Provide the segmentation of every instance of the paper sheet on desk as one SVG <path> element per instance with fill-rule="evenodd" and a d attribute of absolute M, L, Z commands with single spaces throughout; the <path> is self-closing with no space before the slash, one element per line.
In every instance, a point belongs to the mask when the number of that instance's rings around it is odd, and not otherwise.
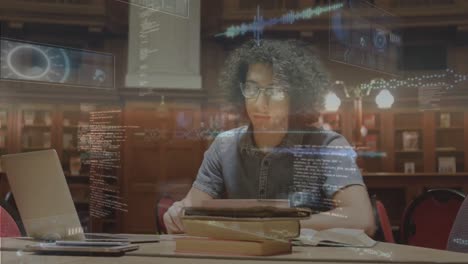
<path fill-rule="evenodd" d="M 348 247 L 366 247 L 364 248 L 373 247 L 377 242 L 367 236 L 363 230 L 354 229 L 336 228 L 318 231 L 312 229 L 302 228 L 301 232 L 299 237 L 293 240 L 293 245 L 302 246 L 325 246 Z"/>

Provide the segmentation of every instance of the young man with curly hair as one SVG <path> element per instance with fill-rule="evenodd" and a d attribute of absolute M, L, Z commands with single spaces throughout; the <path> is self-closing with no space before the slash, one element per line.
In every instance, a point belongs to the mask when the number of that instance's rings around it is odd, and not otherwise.
<path fill-rule="evenodd" d="M 307 126 L 314 121 L 323 104 L 324 95 L 328 88 L 328 77 L 318 58 L 304 43 L 295 41 L 263 40 L 260 45 L 251 40 L 232 52 L 225 62 L 224 70 L 220 77 L 220 86 L 226 91 L 229 98 L 248 118 L 251 124 L 219 134 L 205 154 L 204 159 L 191 189 L 183 200 L 174 203 L 164 216 L 164 221 L 169 233 L 181 233 L 185 230 L 180 219 L 183 206 L 200 206 L 202 200 L 220 198 L 241 199 L 287 199 L 295 191 L 308 194 L 313 198 L 313 205 L 320 213 L 312 215 L 309 219 L 301 221 L 301 226 L 318 230 L 336 227 L 364 229 L 371 236 L 375 228 L 371 205 L 362 177 L 354 161 L 355 155 L 344 137 L 334 132 Z M 310 158 L 309 164 L 326 159 L 327 150 L 340 152 L 328 161 L 329 167 L 321 170 L 321 175 L 304 173 L 304 168 L 298 169 L 299 161 L 306 156 Z M 303 146 L 308 146 L 324 155 L 302 155 L 309 151 Z M 306 183 L 304 187 L 304 175 Z"/>

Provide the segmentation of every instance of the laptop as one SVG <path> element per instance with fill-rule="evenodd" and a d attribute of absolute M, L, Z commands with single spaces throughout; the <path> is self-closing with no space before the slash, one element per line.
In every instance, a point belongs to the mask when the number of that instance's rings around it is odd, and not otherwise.
<path fill-rule="evenodd" d="M 139 242 L 155 242 L 159 240 L 156 236 L 143 236 L 140 238 L 134 235 L 128 237 L 121 234 L 85 234 L 79 220 L 66 179 L 63 172 L 57 153 L 54 149 L 47 150 L 5 155 L 1 156 L 1 166 L 6 173 L 10 186 L 12 192 L 27 235 L 35 239 L 56 241 L 57 240 L 119 241 L 136 243 Z"/>

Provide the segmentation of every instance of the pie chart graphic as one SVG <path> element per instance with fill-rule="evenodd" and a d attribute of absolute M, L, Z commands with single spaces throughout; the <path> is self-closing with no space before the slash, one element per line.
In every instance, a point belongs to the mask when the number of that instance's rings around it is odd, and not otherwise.
<path fill-rule="evenodd" d="M 70 60 L 65 50 L 61 48 L 38 45 L 26 43 L 22 43 L 5 40 L 1 40 L 1 78 L 7 79 L 50 82 L 57 83 L 62 83 L 66 82 L 70 75 Z"/>

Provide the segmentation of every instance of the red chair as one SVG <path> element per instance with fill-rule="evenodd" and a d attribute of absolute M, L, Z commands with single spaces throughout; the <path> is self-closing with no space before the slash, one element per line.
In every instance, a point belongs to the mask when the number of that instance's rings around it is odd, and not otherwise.
<path fill-rule="evenodd" d="M 465 199 L 458 212 L 450 233 L 447 245 L 447 250 L 465 253 L 468 253 L 468 198 Z"/>
<path fill-rule="evenodd" d="M 405 244 L 430 248 L 439 249 L 446 249 L 449 235 L 455 218 L 464 199 L 464 194 L 458 191 L 449 189 L 434 189 L 426 192 L 412 201 L 405 210 L 402 221 L 400 230 L 401 242 Z"/>
<path fill-rule="evenodd" d="M 13 216 L 10 213 L 5 205 L 6 204 L 1 203 L 0 206 L 0 237 L 21 237 L 22 233 L 20 228 L 18 224 L 18 220 L 15 220 Z"/>
<path fill-rule="evenodd" d="M 176 200 L 172 199 L 169 195 L 164 195 L 157 201 L 156 206 L 156 223 L 157 231 L 159 234 L 163 234 L 167 233 L 167 230 L 164 223 L 163 217 L 165 213 L 172 205 L 175 201 Z"/>
<path fill-rule="evenodd" d="M 391 243 L 395 243 L 394 237 L 392 231 L 392 229 L 387 212 L 383 204 L 379 199 L 378 201 L 374 195 L 371 200 L 375 222 L 376 222 L 376 231 L 374 235 L 374 239 L 378 241 L 388 242 Z"/>

